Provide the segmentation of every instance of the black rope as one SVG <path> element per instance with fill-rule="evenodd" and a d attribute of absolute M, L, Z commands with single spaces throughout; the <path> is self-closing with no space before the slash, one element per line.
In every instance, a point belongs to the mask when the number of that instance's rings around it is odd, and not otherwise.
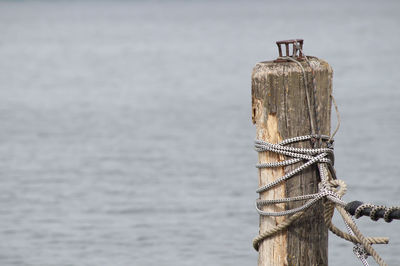
<path fill-rule="evenodd" d="M 371 204 L 364 204 L 363 202 L 359 201 L 353 201 L 346 204 L 345 209 L 346 211 L 357 218 L 358 218 L 362 216 L 369 216 L 372 220 L 376 221 L 380 218 L 382 218 L 387 222 L 391 222 L 393 219 L 400 220 L 400 207 L 393 207 L 379 206 Z"/>

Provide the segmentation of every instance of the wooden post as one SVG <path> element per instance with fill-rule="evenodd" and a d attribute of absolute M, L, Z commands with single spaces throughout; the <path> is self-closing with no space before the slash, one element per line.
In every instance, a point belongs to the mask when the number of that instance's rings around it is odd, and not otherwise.
<path fill-rule="evenodd" d="M 276 62 L 270 61 L 258 63 L 254 68 L 252 75 L 252 119 L 256 127 L 256 135 L 258 139 L 265 140 L 269 142 L 276 143 L 284 139 L 297 136 L 307 135 L 311 133 L 310 119 L 306 101 L 306 89 L 304 85 L 302 69 L 295 62 Z M 323 214 L 323 205 L 321 201 L 306 211 L 302 217 L 283 232 L 263 241 L 260 246 L 258 264 L 259 266 L 280 265 L 327 265 L 328 230 L 324 223 Z M 330 129 L 332 69 L 327 62 L 310 56 L 309 60 L 313 67 L 315 75 L 317 88 L 315 98 L 312 86 L 312 78 L 311 69 L 304 60 L 300 62 L 306 70 L 308 86 L 311 97 L 311 109 L 316 105 L 317 119 L 321 134 L 330 135 Z M 294 176 L 283 184 L 261 194 L 260 199 L 274 199 L 308 194 L 317 192 L 319 180 L 317 176 L 317 168 L 315 164 L 314 166 Z M 279 168 L 267 168 L 259 169 L 259 186 L 266 185 L 289 171 L 298 165 Z M 276 225 L 285 219 L 285 217 L 262 217 L 260 219 L 260 232 L 264 232 L 268 228 Z M 281 161 L 286 158 L 269 152 L 259 153 L 259 163 Z M 278 206 L 264 207 L 264 211 L 281 211 L 285 209 L 284 203 Z M 298 143 L 296 147 L 311 147 L 311 142 Z M 288 208 L 298 207 L 305 202 L 289 203 Z"/>

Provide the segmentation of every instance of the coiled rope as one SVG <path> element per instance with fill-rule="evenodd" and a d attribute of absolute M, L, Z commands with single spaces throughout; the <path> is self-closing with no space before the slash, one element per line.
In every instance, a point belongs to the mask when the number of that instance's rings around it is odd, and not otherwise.
<path fill-rule="evenodd" d="M 390 222 L 394 219 L 400 220 L 400 206 L 387 207 L 382 205 L 375 205 L 367 203 L 364 203 L 360 201 L 352 201 L 345 206 L 345 210 L 351 214 L 358 218 L 362 216 L 370 216 L 371 220 L 376 221 L 380 218 L 383 218 L 385 222 Z"/>
<path fill-rule="evenodd" d="M 299 65 L 303 73 L 312 134 L 304 136 L 293 137 L 276 144 L 261 140 L 255 140 L 255 150 L 260 153 L 267 152 L 272 152 L 277 154 L 286 156 L 287 159 L 283 161 L 256 164 L 258 169 L 282 167 L 303 162 L 303 164 L 285 174 L 281 177 L 270 183 L 257 189 L 256 193 L 263 193 L 295 176 L 295 175 L 316 164 L 319 172 L 320 181 L 318 193 L 294 197 L 269 200 L 256 200 L 255 206 L 258 213 L 262 216 L 288 216 L 284 221 L 266 231 L 259 234 L 253 241 L 253 247 L 258 251 L 259 247 L 263 240 L 283 231 L 304 214 L 306 210 L 322 199 L 326 200 L 324 207 L 324 219 L 325 223 L 331 232 L 340 237 L 355 244 L 353 250 L 356 255 L 364 265 L 368 265 L 366 258 L 370 254 L 379 265 L 387 265 L 385 262 L 373 248 L 371 244 L 388 244 L 388 238 L 384 237 L 366 237 L 361 233 L 352 217 L 345 209 L 347 203 L 342 200 L 342 196 L 346 193 L 346 184 L 341 180 L 337 179 L 334 168 L 333 136 L 338 131 L 340 120 L 336 103 L 332 95 L 332 99 L 338 116 L 338 125 L 332 135 L 328 136 L 319 134 L 318 124 L 315 105 L 313 113 L 311 110 L 310 95 L 309 95 L 305 70 L 301 63 L 292 57 L 283 57 L 286 59 L 294 62 Z M 284 211 L 276 212 L 267 212 L 262 210 L 262 206 L 293 202 L 295 201 L 306 201 L 302 206 Z M 335 209 L 338 211 L 345 223 L 348 233 L 344 232 L 335 226 L 332 222 L 332 217 Z M 315 144 L 313 148 L 296 148 L 288 145 L 305 141 L 310 141 Z M 306 56 L 307 63 L 312 70 L 314 97 L 316 88 L 314 71 Z M 319 147 L 315 147 L 316 140 L 319 140 Z"/>
<path fill-rule="evenodd" d="M 386 265 L 384 261 L 372 247 L 371 244 L 388 244 L 388 238 L 382 237 L 364 237 L 355 224 L 352 218 L 345 210 L 346 202 L 342 201 L 342 197 L 346 191 L 346 185 L 343 180 L 333 179 L 332 166 L 334 156 L 332 147 L 328 148 L 299 148 L 284 146 L 297 142 L 320 138 L 326 143 L 329 137 L 322 135 L 306 135 L 285 140 L 277 144 L 273 144 L 265 141 L 255 140 L 255 149 L 259 152 L 264 152 L 268 151 L 287 156 L 293 158 L 279 162 L 257 164 L 256 168 L 269 168 L 280 167 L 294 164 L 304 160 L 304 163 L 288 173 L 272 182 L 264 186 L 257 189 L 258 194 L 264 192 L 284 182 L 309 167 L 318 163 L 320 180 L 318 193 L 288 198 L 269 200 L 256 200 L 256 209 L 259 214 L 263 216 L 281 216 L 292 215 L 284 221 L 262 233 L 253 240 L 253 246 L 257 251 L 260 244 L 263 240 L 276 234 L 284 230 L 301 216 L 309 208 L 317 202 L 324 198 L 328 200 L 325 205 L 324 216 L 324 220 L 329 230 L 340 237 L 357 244 L 361 244 L 368 254 L 372 255 L 379 265 Z M 266 212 L 262 210 L 262 206 L 308 200 L 302 206 L 292 209 L 279 212 Z M 331 221 L 335 207 L 341 215 L 345 223 L 353 234 L 344 232 L 337 228 Z"/>

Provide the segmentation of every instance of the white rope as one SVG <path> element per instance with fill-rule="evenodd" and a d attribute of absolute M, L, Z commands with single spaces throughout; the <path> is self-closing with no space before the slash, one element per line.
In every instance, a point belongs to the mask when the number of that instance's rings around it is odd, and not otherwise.
<path fill-rule="evenodd" d="M 309 135 L 299 137 L 291 138 L 277 144 L 273 144 L 265 141 L 255 140 L 255 150 L 262 153 L 268 151 L 293 157 L 296 159 L 291 159 L 280 162 L 270 163 L 263 163 L 255 165 L 258 168 L 265 168 L 280 167 L 294 164 L 304 160 L 306 160 L 306 162 L 272 182 L 257 189 L 256 192 L 260 193 L 264 192 L 281 183 L 291 178 L 305 169 L 316 163 L 332 164 L 334 157 L 333 152 L 333 148 L 301 148 L 287 147 L 286 145 L 296 142 L 310 140 L 314 138 L 319 138 L 326 141 L 331 137 L 322 135 Z M 295 197 L 269 200 L 256 200 L 256 209 L 259 214 L 265 216 L 283 216 L 292 214 L 306 210 L 321 199 L 325 197 L 344 207 L 346 203 L 342 201 L 340 197 L 333 191 L 328 182 L 329 179 L 328 172 L 323 164 L 319 164 L 321 180 L 319 192 L 314 194 L 304 195 Z M 293 209 L 279 212 L 266 212 L 261 210 L 261 207 L 273 204 L 285 203 L 304 200 L 308 200 L 304 205 Z"/>
<path fill-rule="evenodd" d="M 346 227 L 351 237 L 347 237 L 345 233 L 336 228 L 328 227 L 337 235 L 347 240 L 356 241 L 353 250 L 355 254 L 365 266 L 369 265 L 365 258 L 370 254 L 381 265 L 386 265 L 383 260 L 372 247 L 370 243 L 387 243 L 387 240 L 383 238 L 365 238 L 357 228 L 353 219 L 344 209 L 347 203 L 342 200 L 342 196 L 346 191 L 346 185 L 342 180 L 333 179 L 332 171 L 334 171 L 332 164 L 334 157 L 333 148 L 331 144 L 332 140 L 328 141 L 330 137 L 322 135 L 308 135 L 288 139 L 276 144 L 273 144 L 266 141 L 255 140 L 255 149 L 259 152 L 272 152 L 294 158 L 280 162 L 268 163 L 259 163 L 256 167 L 260 169 L 265 168 L 280 167 L 302 162 L 302 164 L 274 181 L 257 189 L 257 193 L 262 193 L 267 191 L 277 185 L 286 181 L 307 168 L 317 163 L 319 171 L 320 182 L 318 186 L 319 190 L 318 193 L 302 195 L 294 197 L 266 200 L 256 199 L 255 207 L 259 215 L 276 217 L 292 215 L 287 221 L 261 234 L 253 241 L 253 245 L 257 250 L 260 242 L 264 239 L 288 227 L 293 221 L 297 219 L 309 208 L 320 200 L 325 198 L 334 204 L 338 209 L 344 221 Z M 304 204 L 299 207 L 279 212 L 271 212 L 263 211 L 262 207 L 270 205 L 285 203 L 308 200 Z M 307 141 L 316 138 L 322 139 L 325 146 L 329 146 L 329 148 L 298 148 L 285 146 L 300 141 Z"/>

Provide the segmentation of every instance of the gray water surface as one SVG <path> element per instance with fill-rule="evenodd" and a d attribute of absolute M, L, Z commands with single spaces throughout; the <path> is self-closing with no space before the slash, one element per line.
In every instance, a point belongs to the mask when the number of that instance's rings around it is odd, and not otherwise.
<path fill-rule="evenodd" d="M 380 204 L 399 205 L 400 138 L 400 49 L 400 3 L 395 1 L 338 1 L 334 2 L 310 1 L 300 5 L 295 2 L 215 1 L 66 1 L 3 1 L 0 5 L 0 265 L 62 266 L 67 265 L 216 265 L 257 265 L 257 253 L 252 249 L 251 241 L 258 231 L 258 217 L 254 208 L 257 187 L 256 154 L 252 148 L 255 130 L 251 122 L 250 74 L 255 63 L 277 57 L 275 40 L 301 37 L 305 39 L 305 53 L 326 59 L 334 69 L 334 90 L 342 117 L 341 128 L 336 138 L 336 166 L 339 177 L 347 182 L 349 187 L 345 200 L 361 200 Z M 390 245 L 377 248 L 390 265 L 400 265 L 400 221 L 388 224 L 363 218 L 358 223 L 366 235 L 391 236 Z M 331 234 L 329 250 L 330 265 L 360 265 L 352 252 L 352 245 Z"/>

